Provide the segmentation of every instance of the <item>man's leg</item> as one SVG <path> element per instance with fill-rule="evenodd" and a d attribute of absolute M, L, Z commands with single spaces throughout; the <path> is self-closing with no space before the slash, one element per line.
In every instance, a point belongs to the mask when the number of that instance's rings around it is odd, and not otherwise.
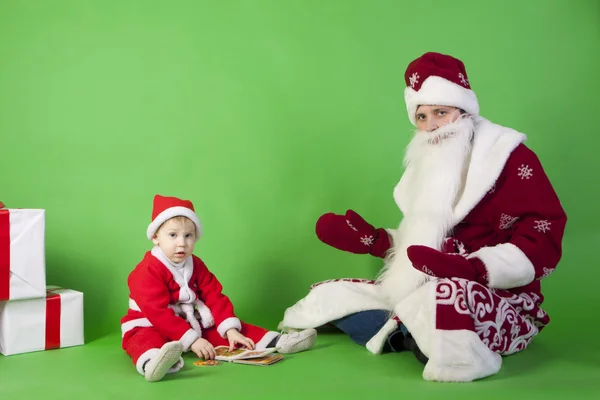
<path fill-rule="evenodd" d="M 385 310 L 367 310 L 354 313 L 337 320 L 330 322 L 339 329 L 348 334 L 352 341 L 364 347 L 370 339 L 375 336 L 391 317 L 390 312 Z M 383 348 L 383 352 L 396 352 L 403 351 L 405 348 L 403 344 L 405 337 L 400 327 L 389 335 Z"/>

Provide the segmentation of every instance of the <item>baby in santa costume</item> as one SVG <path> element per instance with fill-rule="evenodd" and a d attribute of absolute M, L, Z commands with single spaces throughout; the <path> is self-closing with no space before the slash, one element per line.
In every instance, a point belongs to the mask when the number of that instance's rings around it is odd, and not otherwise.
<path fill-rule="evenodd" d="M 517 131 L 494 123 L 479 115 L 479 102 L 471 86 L 463 62 L 449 55 L 429 52 L 412 61 L 406 69 L 404 94 L 409 120 L 417 128 L 404 156 L 404 173 L 393 191 L 393 197 L 403 217 L 396 229 L 376 228 L 351 209 L 344 214 L 326 213 L 319 218 L 316 228 L 318 239 L 335 248 L 357 254 L 368 254 L 383 259 L 383 267 L 376 280 L 352 279 L 335 279 L 313 285 L 308 295 L 286 310 L 281 328 L 306 329 L 332 323 L 374 354 L 410 349 L 424 365 L 423 378 L 434 381 L 471 381 L 498 373 L 502 364 L 502 357 L 524 350 L 551 320 L 543 307 L 542 283 L 555 269 L 562 257 L 562 243 L 567 217 L 548 177 L 535 153 L 524 144 L 527 136 Z"/>
<path fill-rule="evenodd" d="M 155 195 L 151 222 L 147 229 L 147 236 L 155 245 L 144 257 L 128 277 L 128 286 L 130 291 L 128 312 L 121 320 L 123 348 L 131 358 L 137 369 L 149 381 L 158 381 L 168 373 L 178 372 L 183 366 L 182 353 L 192 350 L 199 358 L 214 359 L 216 346 L 228 345 L 232 348 L 240 345 L 249 349 L 263 349 L 277 346 L 279 353 L 295 353 L 312 348 L 316 341 L 316 330 L 311 329 L 285 334 L 242 322 L 235 314 L 233 305 L 227 296 L 222 293 L 222 285 L 208 269 L 201 259 L 192 254 L 195 243 L 202 235 L 201 224 L 191 201 Z"/>

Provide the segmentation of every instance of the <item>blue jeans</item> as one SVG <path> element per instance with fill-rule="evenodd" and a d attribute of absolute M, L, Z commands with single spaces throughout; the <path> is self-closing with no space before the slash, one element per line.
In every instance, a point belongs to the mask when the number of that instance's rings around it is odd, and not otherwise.
<path fill-rule="evenodd" d="M 378 333 L 378 332 L 390 318 L 390 311 L 380 310 L 368 310 L 351 314 L 340 319 L 330 322 L 339 329 L 348 334 L 352 341 L 364 347 L 370 339 Z M 389 335 L 383 348 L 383 352 L 392 352 L 403 351 L 402 340 L 408 331 L 402 323 L 398 328 Z M 395 337 L 399 334 L 402 336 Z"/>

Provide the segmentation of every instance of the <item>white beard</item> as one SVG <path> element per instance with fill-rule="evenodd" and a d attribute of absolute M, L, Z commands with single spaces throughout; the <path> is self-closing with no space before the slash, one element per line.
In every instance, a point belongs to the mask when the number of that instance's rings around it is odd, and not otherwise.
<path fill-rule="evenodd" d="M 411 174 L 408 201 L 404 211 L 404 217 L 394 235 L 392 247 L 388 253 L 385 265 L 377 278 L 383 295 L 392 307 L 413 291 L 431 278 L 413 267 L 406 253 L 407 247 L 411 245 L 425 245 L 439 250 L 444 240 L 452 228 L 453 210 L 462 193 L 470 158 L 474 128 L 473 121 L 470 117 L 461 117 L 455 122 L 444 126 L 433 132 L 417 131 L 407 148 L 405 156 L 405 174 Z"/>

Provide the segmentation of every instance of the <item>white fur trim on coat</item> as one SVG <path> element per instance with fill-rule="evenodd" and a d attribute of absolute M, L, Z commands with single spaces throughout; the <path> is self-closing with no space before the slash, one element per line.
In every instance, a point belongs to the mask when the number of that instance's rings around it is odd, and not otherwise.
<path fill-rule="evenodd" d="M 431 381 L 456 382 L 467 382 L 493 375 L 499 371 L 503 360 L 500 355 L 490 350 L 481 340 L 475 332 L 467 330 L 442 330 L 436 329 L 436 289 L 439 281 L 433 280 L 422 286 L 408 296 L 395 307 L 395 312 L 412 335 L 423 354 L 429 358 L 423 372 L 423 379 Z"/>
<path fill-rule="evenodd" d="M 478 257 L 484 264 L 488 274 L 488 286 L 491 288 L 508 289 L 523 286 L 532 282 L 535 277 L 535 270 L 533 264 L 525 254 L 516 246 L 511 243 L 505 243 L 490 247 L 484 247 L 475 252 L 470 254 L 468 258 Z"/>
<path fill-rule="evenodd" d="M 230 317 L 221 322 L 217 328 L 218 333 L 224 338 L 226 337 L 226 332 L 230 329 L 236 329 L 241 332 L 241 323 L 239 319 L 235 317 Z"/>
<path fill-rule="evenodd" d="M 390 334 L 395 331 L 398 327 L 398 322 L 393 319 L 389 319 L 379 331 L 367 342 L 365 346 L 371 353 L 376 354 L 381 354 L 384 346 Z"/>
<path fill-rule="evenodd" d="M 307 296 L 301 299 L 292 306 L 286 309 L 283 320 L 279 325 L 279 329 L 283 330 L 287 328 L 300 329 L 316 328 L 338 319 L 357 312 L 369 310 L 389 310 L 389 306 L 381 298 L 378 286 L 371 283 L 362 283 L 345 281 L 341 280 L 323 283 L 311 289 Z"/>
<path fill-rule="evenodd" d="M 187 352 L 190 348 L 193 343 L 199 338 L 201 337 L 201 334 L 193 329 L 189 329 L 179 340 L 183 347 L 183 350 Z"/>
<path fill-rule="evenodd" d="M 428 361 L 423 372 L 423 378 L 429 381 L 452 382 L 469 382 L 496 374 L 500 370 L 502 363 L 502 356 L 492 351 L 483 343 L 475 332 L 468 330 L 437 330 L 433 343 L 432 356 Z"/>
<path fill-rule="evenodd" d="M 406 87 L 404 95 L 409 118 L 412 124 L 416 126 L 416 110 L 421 105 L 431 105 L 450 106 L 460 108 L 472 115 L 479 115 L 479 106 L 476 94 L 471 90 L 463 87 L 443 78 L 436 76 L 429 76 L 423 83 L 419 91 L 415 91 L 411 86 Z"/>
<path fill-rule="evenodd" d="M 322 283 L 312 288 L 308 295 L 286 310 L 283 319 L 278 325 L 278 329 L 286 331 L 297 331 L 310 328 L 318 328 L 330 322 L 360 311 L 375 310 L 384 310 L 390 312 L 390 319 L 370 341 L 366 344 L 366 348 L 373 354 L 380 354 L 389 334 L 397 328 L 398 323 L 392 318 L 393 314 L 386 302 L 381 298 L 380 287 L 371 283 L 340 280 Z"/>
<path fill-rule="evenodd" d="M 165 222 L 170 219 L 179 216 L 183 216 L 188 218 L 195 224 L 196 230 L 196 241 L 201 237 L 202 233 L 202 229 L 200 221 L 196 213 L 190 209 L 185 207 L 178 206 L 169 208 L 160 213 L 149 225 L 147 229 L 147 238 L 151 241 L 159 227 Z"/>
<path fill-rule="evenodd" d="M 137 327 L 151 327 L 152 325 L 150 321 L 146 318 L 139 318 L 132 320 L 128 321 L 121 324 L 122 336 L 123 337 L 129 331 Z"/>

